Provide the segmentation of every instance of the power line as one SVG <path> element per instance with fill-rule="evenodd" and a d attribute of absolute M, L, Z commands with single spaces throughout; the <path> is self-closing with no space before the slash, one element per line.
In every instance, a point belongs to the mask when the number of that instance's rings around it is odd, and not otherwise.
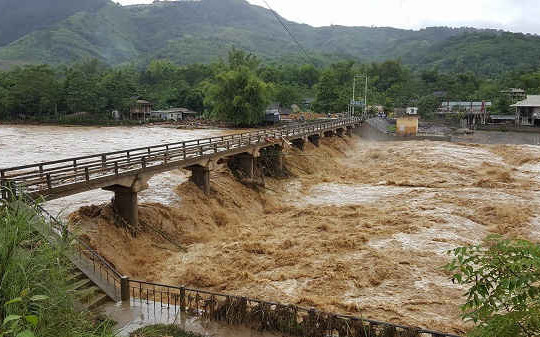
<path fill-rule="evenodd" d="M 284 21 L 281 18 L 272 8 L 266 0 L 263 0 L 267 7 L 282 26 L 300 50 L 304 55 L 306 57 L 307 61 L 310 61 L 310 57 L 303 46 L 301 44 L 296 38 Z"/>

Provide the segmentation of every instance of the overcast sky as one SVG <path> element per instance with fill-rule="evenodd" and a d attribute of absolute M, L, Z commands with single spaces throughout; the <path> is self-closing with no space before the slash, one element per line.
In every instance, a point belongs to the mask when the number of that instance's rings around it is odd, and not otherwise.
<path fill-rule="evenodd" d="M 272 7 L 286 19 L 315 26 L 337 25 L 356 26 L 387 26 L 411 29 L 419 29 L 428 26 L 447 26 L 458 27 L 465 26 L 481 28 L 495 28 L 518 32 L 535 33 L 540 34 L 540 20 L 536 19 L 540 16 L 540 0 L 328 0 L 267 0 Z M 116 0 L 123 4 L 150 3 L 153 0 Z M 252 3 L 265 6 L 263 0 L 247 0 Z"/>

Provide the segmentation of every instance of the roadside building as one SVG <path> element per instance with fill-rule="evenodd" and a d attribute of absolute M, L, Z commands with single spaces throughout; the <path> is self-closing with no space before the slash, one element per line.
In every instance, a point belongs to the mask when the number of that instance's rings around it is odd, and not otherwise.
<path fill-rule="evenodd" d="M 396 135 L 405 137 L 409 136 L 416 136 L 418 132 L 419 124 L 419 119 L 417 115 L 403 115 L 396 118 Z"/>
<path fill-rule="evenodd" d="M 443 101 L 436 114 L 441 117 L 454 116 L 461 118 L 460 122 L 463 128 L 469 128 L 473 129 L 477 127 L 477 125 L 486 125 L 488 122 L 492 105 L 492 102 L 488 101 Z"/>
<path fill-rule="evenodd" d="M 171 109 L 151 111 L 151 119 L 155 120 L 172 121 L 181 121 L 191 119 L 195 119 L 198 115 L 198 113 L 185 108 L 171 108 Z"/>
<path fill-rule="evenodd" d="M 492 106 L 492 102 L 480 101 L 443 101 L 437 112 L 440 114 L 457 114 L 461 113 L 480 114 L 490 110 Z"/>
<path fill-rule="evenodd" d="M 523 100 L 527 99 L 527 97 L 526 93 L 524 89 L 516 88 L 508 88 L 510 89 L 500 91 L 501 94 L 506 95 L 512 104 L 514 104 Z"/>
<path fill-rule="evenodd" d="M 137 99 L 131 106 L 129 116 L 131 120 L 147 120 L 151 118 L 151 114 L 153 105 L 151 102 L 145 100 L 139 99 Z"/>
<path fill-rule="evenodd" d="M 312 110 L 312 107 L 315 101 L 315 98 L 304 98 L 302 102 L 302 106 L 304 110 Z"/>
<path fill-rule="evenodd" d="M 418 115 L 418 108 L 416 107 L 407 107 L 406 110 L 406 114 L 409 115 Z"/>
<path fill-rule="evenodd" d="M 528 95 L 526 99 L 516 103 L 510 106 L 516 109 L 515 116 L 515 121 L 517 126 L 540 126 L 540 95 Z"/>
<path fill-rule="evenodd" d="M 502 124 L 509 125 L 514 125 L 516 119 L 514 115 L 490 115 L 490 122 L 491 124 L 495 124 L 502 125 Z"/>
<path fill-rule="evenodd" d="M 270 124 L 278 123 L 281 119 L 280 112 L 280 108 L 279 104 L 273 104 L 267 108 L 265 112 L 265 117 L 264 121 L 267 123 L 272 123 Z"/>

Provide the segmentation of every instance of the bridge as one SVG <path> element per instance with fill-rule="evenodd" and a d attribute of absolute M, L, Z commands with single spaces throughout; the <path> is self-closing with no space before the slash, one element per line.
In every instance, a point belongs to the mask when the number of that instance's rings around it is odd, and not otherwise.
<path fill-rule="evenodd" d="M 315 309 L 277 303 L 173 285 L 166 285 L 131 279 L 123 275 L 103 257 L 70 231 L 63 223 L 49 214 L 38 204 L 34 206 L 30 199 L 44 198 L 50 200 L 99 188 L 115 191 L 115 200 L 124 218 L 135 225 L 137 220 L 137 192 L 146 188 L 150 176 L 179 168 L 184 168 L 192 171 L 192 180 L 207 193 L 209 192 L 209 172 L 219 160 L 234 160 L 245 173 L 253 175 L 256 158 L 270 154 L 268 158 L 278 170 L 282 164 L 282 152 L 288 144 L 302 149 L 307 140 L 317 146 L 321 137 L 343 136 L 350 133 L 362 123 L 362 119 L 343 119 L 290 126 L 274 129 L 153 146 L 0 169 L 0 179 L 3 201 L 18 197 L 29 205 L 22 205 L 18 200 L 8 205 L 36 214 L 34 226 L 39 233 L 52 242 L 59 240 L 70 242 L 65 253 L 72 263 L 114 301 L 120 301 L 131 306 L 144 305 L 176 314 L 188 312 L 208 319 L 233 325 L 257 325 L 262 330 L 291 335 L 299 335 L 380 336 L 459 337 L 455 335 L 435 331 L 352 316 L 323 312 Z"/>
<path fill-rule="evenodd" d="M 362 120 L 358 118 L 349 119 L 329 120 L 237 134 L 158 145 L 66 159 L 0 169 L 0 179 L 3 200 L 15 198 L 18 191 L 24 191 L 25 195 L 35 199 L 51 200 L 96 189 L 104 189 L 115 193 L 113 205 L 123 219 L 132 225 L 138 225 L 138 201 L 137 194 L 148 187 L 148 181 L 154 175 L 176 169 L 186 169 L 192 172 L 190 179 L 206 193 L 210 193 L 210 171 L 223 161 L 233 161 L 249 177 L 253 177 L 257 159 L 266 155 L 265 162 L 270 163 L 273 170 L 283 170 L 283 150 L 288 144 L 303 150 L 305 142 L 311 142 L 317 146 L 321 137 L 343 136 L 361 125 Z"/>

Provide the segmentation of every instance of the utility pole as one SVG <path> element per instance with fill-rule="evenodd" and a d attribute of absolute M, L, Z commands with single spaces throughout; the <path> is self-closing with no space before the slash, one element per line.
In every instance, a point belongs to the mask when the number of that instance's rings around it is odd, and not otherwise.
<path fill-rule="evenodd" d="M 355 91 L 356 81 L 357 75 L 355 75 L 353 81 L 353 89 L 352 104 L 352 112 L 350 117 L 354 116 L 355 110 Z"/>
<path fill-rule="evenodd" d="M 366 74 L 365 79 L 366 79 L 365 86 L 365 92 L 364 109 L 364 118 L 367 118 L 367 93 L 368 81 L 368 77 Z"/>
<path fill-rule="evenodd" d="M 368 76 L 367 74 L 363 74 L 361 75 L 355 75 L 353 81 L 353 86 L 352 107 L 352 116 L 350 117 L 354 116 L 355 110 L 356 101 L 355 99 L 356 83 L 356 79 L 359 78 L 365 77 L 365 87 L 364 106 L 364 112 L 363 112 L 366 117 L 367 113 L 367 96 L 368 80 Z"/>

